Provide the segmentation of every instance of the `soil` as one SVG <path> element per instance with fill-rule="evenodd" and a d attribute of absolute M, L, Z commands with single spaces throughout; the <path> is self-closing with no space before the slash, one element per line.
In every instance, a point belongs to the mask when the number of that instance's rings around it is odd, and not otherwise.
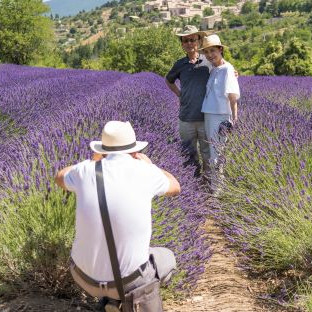
<path fill-rule="evenodd" d="M 93 35 L 86 39 L 80 42 L 80 45 L 89 45 L 96 42 L 98 39 L 104 37 L 107 33 L 107 29 L 105 26 L 105 31 L 102 30 Z M 109 17 L 111 13 L 112 9 L 110 8 L 106 10 L 103 10 L 101 16 L 103 20 L 103 25 L 106 25 L 109 19 Z"/>
<path fill-rule="evenodd" d="M 213 254 L 206 266 L 206 270 L 202 277 L 198 282 L 197 287 L 193 292 L 190 297 L 178 302 L 176 301 L 168 301 L 164 302 L 164 311 L 169 312 L 198 312 L 202 311 L 209 312 L 272 312 L 289 311 L 285 308 L 274 302 L 271 302 L 261 299 L 261 293 L 265 293 L 266 288 L 264 283 L 260 281 L 251 279 L 242 271 L 238 268 L 238 258 L 231 251 L 231 247 L 224 237 L 221 230 L 215 224 L 212 220 L 207 220 L 205 227 L 210 237 Z M 26 311 L 35 312 L 51 312 L 96 311 L 94 304 L 80 301 L 60 299 L 52 297 L 45 297 L 41 294 L 30 293 L 22 295 L 2 303 L 0 297 L 0 312 L 22 312 Z"/>
<path fill-rule="evenodd" d="M 80 45 L 91 45 L 91 44 L 96 42 L 100 38 L 104 37 L 104 33 L 103 31 L 99 31 L 99 32 L 80 42 Z"/>

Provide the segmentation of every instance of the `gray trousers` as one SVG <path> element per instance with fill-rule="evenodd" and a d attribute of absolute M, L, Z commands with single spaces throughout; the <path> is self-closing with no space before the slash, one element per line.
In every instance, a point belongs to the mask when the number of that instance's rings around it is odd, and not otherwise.
<path fill-rule="evenodd" d="M 200 165 L 198 149 L 198 143 L 199 145 L 199 151 L 202 159 L 203 165 L 203 170 L 204 172 L 209 169 L 210 151 L 205 131 L 205 123 L 202 121 L 186 122 L 179 120 L 179 131 L 182 142 L 183 147 L 188 156 L 188 160 L 185 165 L 195 165 L 200 172 Z"/>
<path fill-rule="evenodd" d="M 150 253 L 153 257 L 155 261 L 156 267 L 155 269 L 153 265 L 150 260 L 145 268 L 141 273 L 141 276 L 140 276 L 130 283 L 123 286 L 126 293 L 149 282 L 158 277 L 162 283 L 166 283 L 170 280 L 172 273 L 176 268 L 176 262 L 174 254 L 169 249 L 161 247 L 150 248 Z M 74 269 L 73 263 L 70 267 L 70 270 L 74 280 L 77 284 L 91 296 L 100 298 L 107 297 L 115 299 L 119 299 L 117 288 L 98 287 L 91 285 L 85 281 L 78 275 Z M 156 268 L 157 270 L 157 276 L 156 273 Z"/>

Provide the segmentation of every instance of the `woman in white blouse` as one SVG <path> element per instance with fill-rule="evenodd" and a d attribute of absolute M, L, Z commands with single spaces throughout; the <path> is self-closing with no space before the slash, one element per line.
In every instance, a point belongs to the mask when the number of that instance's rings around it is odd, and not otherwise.
<path fill-rule="evenodd" d="M 226 121 L 231 122 L 233 125 L 237 120 L 238 116 L 237 109 L 237 101 L 240 96 L 240 92 L 238 82 L 234 68 L 231 64 L 223 59 L 223 46 L 218 35 L 213 34 L 203 38 L 202 46 L 201 49 L 212 66 L 209 79 L 207 83 L 206 95 L 203 102 L 202 111 L 204 113 L 206 134 L 210 147 L 211 184 L 212 191 L 214 191 L 215 186 L 216 172 L 218 165 L 218 145 L 224 143 L 226 139 L 224 135 L 220 135 L 220 124 Z"/>

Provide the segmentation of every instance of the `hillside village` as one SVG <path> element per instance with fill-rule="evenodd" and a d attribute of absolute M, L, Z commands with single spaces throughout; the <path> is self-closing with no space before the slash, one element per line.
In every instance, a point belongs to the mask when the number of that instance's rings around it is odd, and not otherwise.
<path fill-rule="evenodd" d="M 179 17 L 187 21 L 188 21 L 196 16 L 201 16 L 201 30 L 213 29 L 216 22 L 222 21 L 222 15 L 221 15 L 223 11 L 228 11 L 236 15 L 240 14 L 243 4 L 248 0 L 243 0 L 237 3 L 237 5 L 231 6 L 214 6 L 211 0 L 205 0 L 201 1 L 195 0 L 152 0 L 154 1 L 149 1 L 144 4 L 144 12 L 150 12 L 154 10 L 159 11 L 161 17 L 161 21 L 164 22 L 170 21 L 174 17 Z M 206 8 L 210 8 L 213 13 L 209 16 L 204 16 L 204 12 Z M 252 0 L 256 3 L 261 0 Z"/>
<path fill-rule="evenodd" d="M 124 11 L 120 10 L 113 18 L 112 8 L 103 8 L 100 12 L 97 10 L 92 12 L 90 17 L 85 21 L 78 18 L 79 16 L 67 19 L 68 18 L 59 19 L 55 21 L 55 31 L 59 44 L 65 48 L 70 49 L 78 44 L 83 45 L 92 43 L 105 35 L 105 30 L 111 21 L 118 19 L 119 24 L 114 30 L 121 34 L 130 30 L 125 26 L 132 22 L 136 23 L 142 27 L 144 19 L 149 15 L 153 15 L 149 24 L 156 26 L 168 23 L 178 19 L 184 23 L 188 23 L 194 18 L 200 19 L 200 30 L 206 30 L 213 29 L 217 23 L 223 21 L 222 13 L 226 11 L 235 15 L 239 15 L 244 4 L 247 0 L 241 0 L 236 5 L 228 6 L 223 5 L 219 6 L 214 5 L 212 0 L 152 0 L 146 2 L 133 10 L 127 11 L 127 5 Z M 249 0 L 249 2 L 257 3 L 261 0 Z M 209 13 L 207 16 L 207 9 Z"/>
<path fill-rule="evenodd" d="M 118 0 L 89 12 L 82 12 L 75 16 L 55 20 L 58 46 L 64 64 L 70 67 L 102 70 L 107 68 L 126 72 L 153 71 L 165 76 L 171 64 L 183 53 L 179 42 L 168 38 L 175 38 L 174 33 L 180 31 L 184 25 L 191 24 L 202 30 L 210 32 L 217 32 L 221 39 L 227 47 L 226 52 L 226 58 L 244 75 L 279 75 L 286 74 L 307 76 L 312 72 L 312 39 L 311 35 L 312 19 L 312 0 L 307 0 L 305 5 L 295 7 L 286 0 L 278 2 L 267 0 L 160 0 L 150 0 L 146 2 L 142 0 Z"/>

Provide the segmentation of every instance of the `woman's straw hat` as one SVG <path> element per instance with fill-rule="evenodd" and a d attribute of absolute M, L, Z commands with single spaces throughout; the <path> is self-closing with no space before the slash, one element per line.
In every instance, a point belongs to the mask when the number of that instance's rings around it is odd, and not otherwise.
<path fill-rule="evenodd" d="M 224 45 L 222 45 L 221 41 L 218 35 L 214 34 L 206 36 L 204 36 L 202 40 L 201 48 L 198 50 L 200 50 L 214 46 L 217 46 L 224 47 Z"/>

